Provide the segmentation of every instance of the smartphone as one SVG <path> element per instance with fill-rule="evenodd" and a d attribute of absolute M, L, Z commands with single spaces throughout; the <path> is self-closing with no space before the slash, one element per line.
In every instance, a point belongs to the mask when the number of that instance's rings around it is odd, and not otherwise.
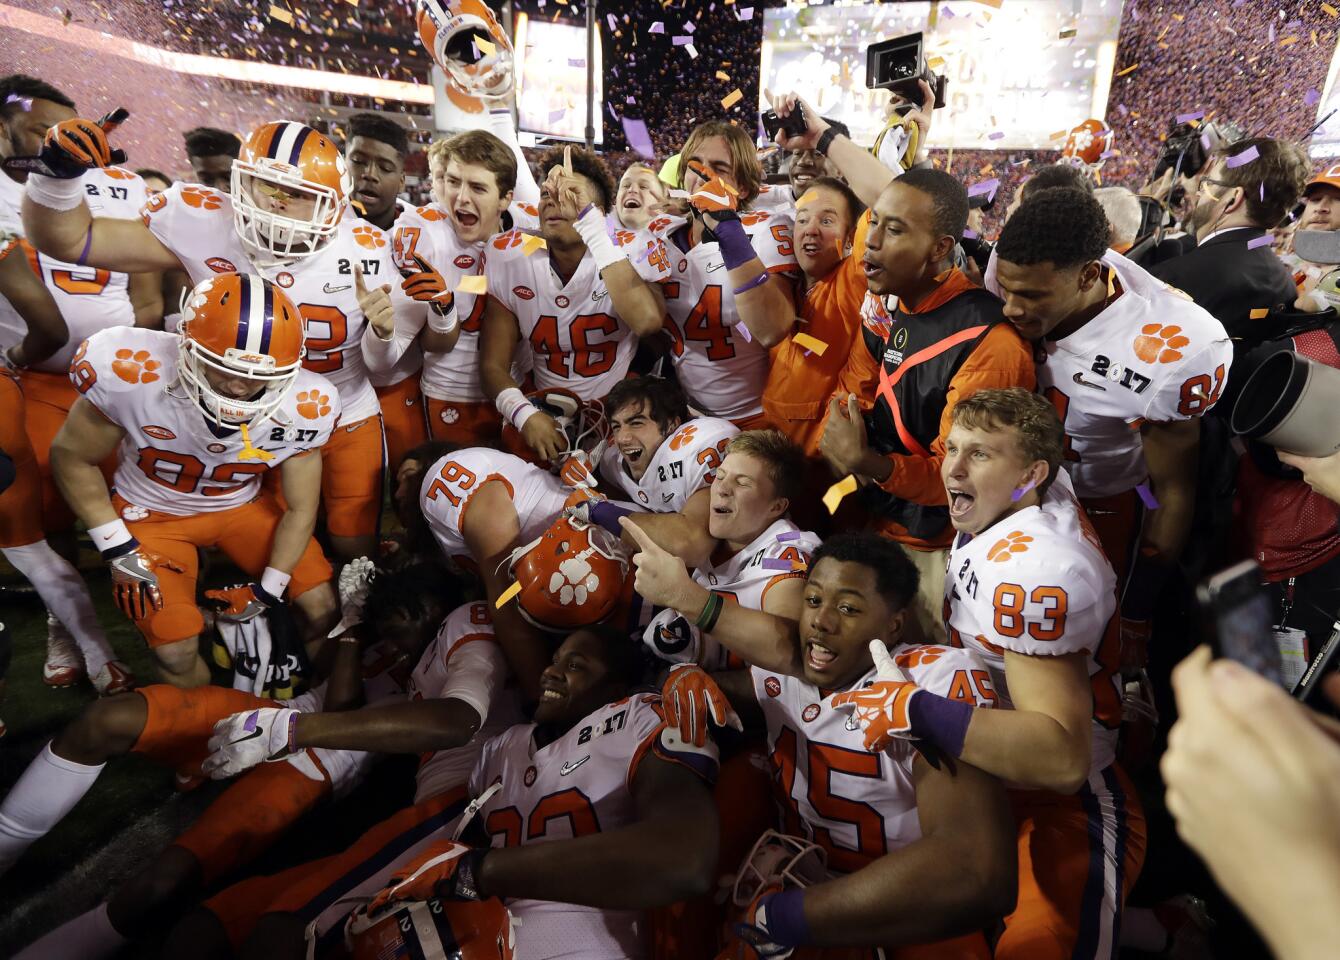
<path fill-rule="evenodd" d="M 1202 610 L 1212 618 L 1214 629 L 1212 645 L 1217 655 L 1234 660 L 1275 683 L 1284 686 L 1280 652 L 1272 631 L 1272 606 L 1263 585 L 1259 566 L 1254 561 L 1243 561 L 1208 578 L 1198 586 L 1197 595 Z"/>

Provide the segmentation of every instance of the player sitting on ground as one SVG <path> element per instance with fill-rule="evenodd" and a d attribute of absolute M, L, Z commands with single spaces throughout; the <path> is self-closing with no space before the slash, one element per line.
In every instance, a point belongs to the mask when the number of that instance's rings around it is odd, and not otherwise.
<path fill-rule="evenodd" d="M 667 718 L 690 743 L 705 739 L 709 723 L 764 727 L 783 814 L 779 825 L 789 839 L 770 832 L 765 838 L 803 848 L 817 843 L 830 873 L 817 872 L 803 890 L 776 875 L 751 877 L 748 859 L 734 893 L 747 925 L 723 957 L 783 956 L 798 947 L 797 957 L 833 957 L 837 953 L 804 947 L 866 946 L 862 957 L 878 956 L 876 944 L 898 958 L 990 957 L 982 931 L 1014 906 L 1016 870 L 1012 821 L 1001 785 L 977 769 L 901 742 L 875 757 L 863 752 L 862 733 L 843 703 L 869 684 L 896 674 L 958 702 L 989 707 L 996 697 L 981 661 L 971 651 L 901 642 L 918 574 L 899 546 L 872 533 L 838 535 L 816 550 L 804 586 L 804 603 L 787 653 L 757 645 L 758 663 L 746 670 L 709 675 L 696 667 L 675 667 L 663 690 Z M 637 580 L 639 589 L 659 597 L 662 578 L 682 579 L 673 559 L 647 542 Z M 722 613 L 722 624 L 745 613 L 733 608 Z M 948 943 L 926 944 L 947 937 L 960 938 Z"/>
<path fill-rule="evenodd" d="M 203 619 L 196 603 L 197 547 L 218 547 L 256 581 L 234 596 L 240 609 L 250 601 L 272 608 L 288 596 L 303 618 L 308 641 L 323 637 L 337 613 L 330 566 L 312 536 L 321 489 L 322 450 L 341 414 L 340 400 L 329 380 L 302 367 L 303 329 L 298 310 L 278 286 L 255 275 L 223 274 L 197 285 L 185 306 L 180 333 L 118 328 L 95 333 L 77 353 L 69 375 L 81 394 L 52 446 L 57 479 L 110 568 L 117 604 L 144 634 L 164 680 L 183 688 L 209 683 L 209 672 L 197 649 Z M 284 506 L 262 490 L 261 477 L 278 470 Z M 97 464 L 116 453 L 115 493 L 111 494 Z"/>

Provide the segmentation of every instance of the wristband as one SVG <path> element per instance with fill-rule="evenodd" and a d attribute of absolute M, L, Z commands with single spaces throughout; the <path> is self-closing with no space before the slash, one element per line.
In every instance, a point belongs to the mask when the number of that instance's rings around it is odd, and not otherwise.
<path fill-rule="evenodd" d="M 616 535 L 620 535 L 622 531 L 619 522 L 622 517 L 634 514 L 632 510 L 619 506 L 609 500 L 600 500 L 592 503 L 588 509 L 588 515 L 592 523 L 596 524 Z"/>
<path fill-rule="evenodd" d="M 716 592 L 711 592 L 707 601 L 695 621 L 695 625 L 704 632 L 710 633 L 715 626 L 724 607 L 724 598 Z"/>
<path fill-rule="evenodd" d="M 780 946 L 795 948 L 811 942 L 811 932 L 804 914 L 803 889 L 789 889 L 765 898 L 760 904 L 767 936 L 770 941 Z"/>
<path fill-rule="evenodd" d="M 911 698 L 909 705 L 910 732 L 916 737 L 933 743 L 956 758 L 961 755 L 969 724 L 975 708 L 967 702 L 956 701 L 919 689 Z"/>
<path fill-rule="evenodd" d="M 815 150 L 822 155 L 827 156 L 832 143 L 839 134 L 837 130 L 830 126 L 821 134 L 815 145 Z"/>
<path fill-rule="evenodd" d="M 503 419 L 511 423 L 516 429 L 520 430 L 526 421 L 539 410 L 516 386 L 501 391 L 495 400 L 495 406 Z"/>
<path fill-rule="evenodd" d="M 458 315 L 454 303 L 446 314 L 439 313 L 434 304 L 430 303 L 426 322 L 428 327 L 432 332 L 442 334 L 451 334 L 459 325 Z"/>
<path fill-rule="evenodd" d="M 85 192 L 82 175 L 69 179 L 56 178 L 30 172 L 26 184 L 26 195 L 36 203 L 53 210 L 62 211 L 72 210 L 84 204 Z"/>
<path fill-rule="evenodd" d="M 277 599 L 282 597 L 291 579 L 291 574 L 283 572 L 275 568 L 266 566 L 259 582 L 261 589 Z"/>
<path fill-rule="evenodd" d="M 713 231 L 718 243 L 726 268 L 731 270 L 744 265 L 757 257 L 748 236 L 738 218 L 724 220 L 712 212 L 712 216 L 719 221 Z"/>
<path fill-rule="evenodd" d="M 598 272 L 602 272 L 608 267 L 626 258 L 612 242 L 607 231 L 604 213 L 592 204 L 588 204 L 584 211 L 573 223 L 574 228 L 581 237 L 596 263 Z"/>
<path fill-rule="evenodd" d="M 733 289 L 733 295 L 737 297 L 752 290 L 765 285 L 768 281 L 770 276 L 766 270 L 751 280 L 740 286 Z"/>
<path fill-rule="evenodd" d="M 89 528 L 88 532 L 96 549 L 98 549 L 104 560 L 110 560 L 129 552 L 139 546 L 138 542 L 128 529 L 123 519 L 117 518 L 111 521 Z"/>
<path fill-rule="evenodd" d="M 482 868 L 482 863 L 491 848 L 475 848 L 461 855 L 453 876 L 452 895 L 454 899 L 476 901 L 482 899 L 479 889 L 478 879 Z"/>

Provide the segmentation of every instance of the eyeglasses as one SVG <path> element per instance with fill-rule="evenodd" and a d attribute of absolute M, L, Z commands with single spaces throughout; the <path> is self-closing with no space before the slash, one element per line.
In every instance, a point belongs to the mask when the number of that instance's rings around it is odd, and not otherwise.
<path fill-rule="evenodd" d="M 1235 187 L 1237 185 L 1220 180 L 1215 179 L 1208 177 L 1203 177 L 1200 181 L 1197 188 L 1198 192 L 1202 191 L 1206 184 L 1211 184 L 1222 187 L 1229 188 Z"/>

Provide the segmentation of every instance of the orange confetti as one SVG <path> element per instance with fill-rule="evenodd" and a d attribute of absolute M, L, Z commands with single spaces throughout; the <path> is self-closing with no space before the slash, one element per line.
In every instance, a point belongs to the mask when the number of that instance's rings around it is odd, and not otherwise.
<path fill-rule="evenodd" d="M 1279 41 L 1279 47 L 1285 47 L 1298 42 L 1299 38 L 1298 36 L 1289 36 Z"/>
<path fill-rule="evenodd" d="M 834 514 L 842 500 L 857 489 L 858 484 L 856 478 L 850 474 L 831 486 L 823 496 L 823 502 L 829 513 Z"/>
<path fill-rule="evenodd" d="M 1068 134 L 1068 131 L 1064 130 L 1060 130 L 1055 132 L 1050 135 L 1049 140 L 1057 140 L 1065 138 Z"/>
<path fill-rule="evenodd" d="M 721 100 L 722 109 L 728 110 L 743 98 L 742 92 L 737 88 Z"/>
<path fill-rule="evenodd" d="M 803 349 L 809 350 L 822 357 L 828 347 L 827 343 L 805 333 L 796 333 L 792 339 L 795 344 Z"/>
<path fill-rule="evenodd" d="M 717 70 L 715 74 L 716 79 L 729 82 L 730 78 L 729 74 L 721 70 Z"/>
<path fill-rule="evenodd" d="M 456 289 L 459 292 L 473 294 L 483 296 L 487 291 L 487 278 L 484 274 L 476 275 L 463 276 L 460 280 Z"/>
<path fill-rule="evenodd" d="M 1320 5 L 1322 11 L 1332 18 L 1340 18 L 1340 10 L 1333 6 L 1327 3 L 1323 3 Z"/>
<path fill-rule="evenodd" d="M 1003 0 L 975 0 L 977 2 L 995 9 L 1000 9 Z"/>
<path fill-rule="evenodd" d="M 1269 308 L 1255 308 L 1249 311 L 1249 319 L 1256 320 L 1266 318 L 1269 314 Z"/>
<path fill-rule="evenodd" d="M 1138 69 L 1139 65 L 1138 63 L 1130 66 L 1119 71 L 1115 74 L 1115 77 L 1119 77 L 1124 76 Z"/>
<path fill-rule="evenodd" d="M 517 580 L 500 595 L 495 603 L 495 608 L 500 609 L 509 601 L 515 597 L 521 592 L 522 584 Z"/>
<path fill-rule="evenodd" d="M 293 14 L 285 8 L 275 5 L 271 5 L 269 15 L 272 19 L 278 20 L 291 26 L 294 22 Z"/>

